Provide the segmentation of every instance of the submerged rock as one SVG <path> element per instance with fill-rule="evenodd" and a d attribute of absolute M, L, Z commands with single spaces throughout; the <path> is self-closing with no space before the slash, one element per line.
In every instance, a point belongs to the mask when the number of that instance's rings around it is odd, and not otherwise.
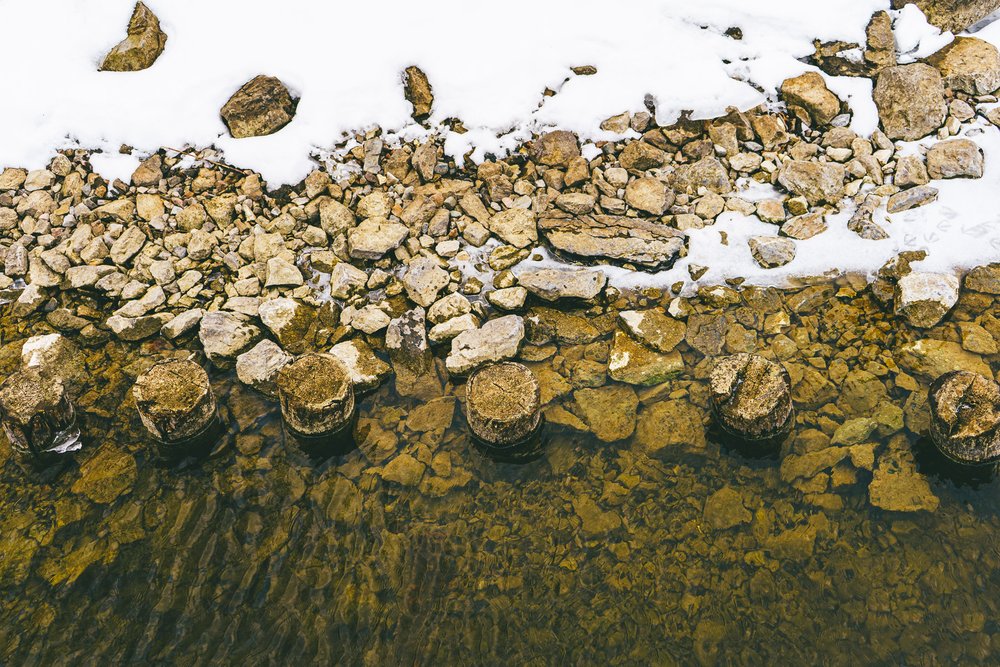
<path fill-rule="evenodd" d="M 103 59 L 99 69 L 105 71 L 116 71 L 123 72 L 144 70 L 152 65 L 165 48 L 167 36 L 160 28 L 159 20 L 145 4 L 137 2 L 129 21 L 126 38 L 115 46 Z"/>
<path fill-rule="evenodd" d="M 756 355 L 738 354 L 720 359 L 712 369 L 709 387 L 713 413 L 724 430 L 741 439 L 753 442 L 771 439 L 785 434 L 791 425 L 793 414 L 791 395 L 791 380 L 787 371 L 780 365 Z"/>
<path fill-rule="evenodd" d="M 618 385 L 610 385 L 602 387 L 578 389 L 573 394 L 573 410 L 594 434 L 599 439 L 604 442 L 612 442 L 628 438 L 635 429 L 638 399 L 634 391 L 629 387 Z"/>
<path fill-rule="evenodd" d="M 869 498 L 872 505 L 885 510 L 900 512 L 934 511 L 938 508 L 940 500 L 934 494 L 926 477 L 917 471 L 915 459 L 911 448 L 905 436 L 897 436 L 890 440 L 888 448 L 878 459 L 869 488 Z"/>
<path fill-rule="evenodd" d="M 955 371 L 939 377 L 930 388 L 928 401 L 931 413 L 930 434 L 936 446 L 945 456 L 959 463 L 976 465 L 994 462 L 1000 459 L 1000 386 L 992 379 L 966 371 Z"/>
<path fill-rule="evenodd" d="M 624 330 L 639 341 L 653 349 L 663 353 L 670 353 L 684 339 L 686 331 L 685 323 L 670 316 L 659 310 L 623 311 L 619 313 L 619 321 Z"/>
<path fill-rule="evenodd" d="M 221 110 L 221 115 L 233 138 L 246 138 L 273 134 L 289 123 L 295 115 L 296 102 L 280 79 L 271 76 L 258 75 L 243 85 L 226 103 Z"/>

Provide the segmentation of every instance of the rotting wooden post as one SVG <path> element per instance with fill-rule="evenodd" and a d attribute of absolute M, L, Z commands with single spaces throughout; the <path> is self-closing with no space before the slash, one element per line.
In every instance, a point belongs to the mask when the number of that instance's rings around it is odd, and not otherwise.
<path fill-rule="evenodd" d="M 486 365 L 473 372 L 468 379 L 466 387 L 466 406 L 467 420 L 474 443 L 492 457 L 502 461 L 519 462 L 531 460 L 541 455 L 544 442 L 541 433 L 543 422 L 538 381 L 528 368 L 517 362 L 501 362 Z"/>
<path fill-rule="evenodd" d="M 717 423 L 725 432 L 743 442 L 765 446 L 778 444 L 788 436 L 793 425 L 794 411 L 791 398 L 791 382 L 787 370 L 779 364 L 759 356 L 745 353 L 720 358 L 712 369 L 710 377 L 710 395 L 712 411 Z"/>
<path fill-rule="evenodd" d="M 285 426 L 299 445 L 311 454 L 328 454 L 343 453 L 354 448 L 353 427 L 355 412 L 355 394 L 348 370 L 340 360 L 330 354 L 320 353 L 309 353 L 299 357 L 280 371 L 276 381 L 281 411 Z"/>
<path fill-rule="evenodd" d="M 206 372 L 201 366 L 190 360 L 173 359 L 159 362 L 138 377 L 132 390 L 141 421 L 149 433 L 161 446 L 163 453 L 187 451 L 214 442 L 221 424 L 218 416 L 217 403 Z"/>
<path fill-rule="evenodd" d="M 25 368 L 8 377 L 0 387 L 0 420 L 13 449 L 20 454 L 41 462 L 45 462 L 55 457 L 79 450 L 82 445 L 80 430 L 77 425 L 75 409 L 61 381 L 34 368 Z"/>
<path fill-rule="evenodd" d="M 929 405 L 931 413 L 930 436 L 937 449 L 949 460 L 964 466 L 985 466 L 1000 462 L 1000 386 L 993 380 L 969 371 L 954 371 L 940 376 L 932 385 L 929 392 Z"/>

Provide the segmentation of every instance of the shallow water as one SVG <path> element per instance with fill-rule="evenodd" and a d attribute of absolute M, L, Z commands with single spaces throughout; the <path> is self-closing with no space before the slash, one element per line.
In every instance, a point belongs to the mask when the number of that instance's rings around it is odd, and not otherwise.
<path fill-rule="evenodd" d="M 913 391 L 886 363 L 906 341 L 921 337 L 959 340 L 952 322 L 919 334 L 881 314 L 868 296 L 830 290 L 807 300 L 801 291 L 763 302 L 697 307 L 749 323 L 750 312 L 787 311 L 793 324 L 783 334 L 727 335 L 726 352 L 749 347 L 782 355 L 797 384 L 797 430 L 778 455 L 756 459 L 712 441 L 651 448 L 649 439 L 702 429 L 703 423 L 643 423 L 643 415 L 667 397 L 704 413 L 706 359 L 682 343 L 686 373 L 675 381 L 638 391 L 640 434 L 615 444 L 550 423 L 546 455 L 522 467 L 485 460 L 466 438 L 461 404 L 444 400 L 421 412 L 420 402 L 395 395 L 391 380 L 360 402 L 359 451 L 326 462 L 313 461 L 285 441 L 275 406 L 219 371 L 212 380 L 232 431 L 211 458 L 179 465 L 156 462 L 127 392 L 135 375 L 155 359 L 178 353 L 161 341 L 128 348 L 112 342 L 87 352 L 90 378 L 78 402 L 87 443 L 59 475 L 28 471 L 0 445 L 0 663 L 16 665 L 143 663 L 285 664 L 296 659 L 329 664 L 760 664 L 810 664 L 988 662 L 1000 655 L 998 604 L 1000 552 L 998 482 L 960 485 L 938 474 L 929 456 L 918 457 L 939 504 L 935 512 L 889 512 L 871 506 L 868 488 L 873 472 L 843 463 L 793 482 L 784 478 L 780 461 L 830 447 L 829 438 L 842 424 L 927 391 L 924 378 Z M 918 446 L 919 409 L 881 419 L 869 438 L 877 467 L 892 453 Z M 51 330 L 44 322 L 17 323 L 2 319 L 0 365 L 9 372 L 23 337 Z M 949 321 L 981 321 L 999 309 L 992 299 L 965 296 Z M 814 404 L 804 399 L 801 383 L 805 367 L 838 379 Z M 600 358 L 600 350 L 562 343 L 555 360 L 532 365 L 568 367 L 574 358 Z M 838 359 L 850 370 L 867 369 L 879 382 L 847 386 Z M 406 455 L 419 464 L 386 476 L 382 472 Z"/>

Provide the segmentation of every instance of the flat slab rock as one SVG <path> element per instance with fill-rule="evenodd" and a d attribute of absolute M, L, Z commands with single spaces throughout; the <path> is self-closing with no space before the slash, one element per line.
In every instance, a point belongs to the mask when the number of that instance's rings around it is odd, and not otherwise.
<path fill-rule="evenodd" d="M 580 259 L 617 264 L 632 264 L 639 268 L 652 271 L 668 269 L 686 252 L 686 238 L 683 232 L 661 223 L 646 219 L 603 215 L 587 215 L 571 217 L 550 217 L 539 220 L 538 228 L 541 235 L 554 252 L 572 259 Z"/>
<path fill-rule="evenodd" d="M 512 358 L 516 355 L 525 334 L 524 320 L 518 315 L 508 315 L 487 322 L 478 329 L 463 332 L 453 339 L 451 351 L 446 360 L 447 370 L 451 373 L 464 374 L 487 362 L 500 361 Z"/>
<path fill-rule="evenodd" d="M 588 300 L 596 298 L 600 294 L 607 282 L 607 276 L 602 272 L 597 270 L 577 269 L 530 269 L 517 274 L 519 283 L 530 292 L 548 301 L 555 301 L 561 298 L 572 298 Z"/>

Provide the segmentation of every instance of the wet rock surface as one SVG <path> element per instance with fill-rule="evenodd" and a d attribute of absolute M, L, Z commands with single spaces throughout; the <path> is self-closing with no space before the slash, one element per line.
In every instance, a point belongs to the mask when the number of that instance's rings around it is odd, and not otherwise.
<path fill-rule="evenodd" d="M 948 457 L 960 463 L 976 465 L 1000 460 L 1000 386 L 990 378 L 966 371 L 955 371 L 939 377 L 931 387 L 928 402 L 931 411 L 930 434 L 936 446 Z"/>
<path fill-rule="evenodd" d="M 787 372 L 781 365 L 758 356 L 749 354 L 739 354 L 723 358 L 716 362 L 712 370 L 710 387 L 713 411 L 721 426 L 728 432 L 742 439 L 753 442 L 766 440 L 782 434 L 788 427 L 793 415 L 791 392 L 791 381 Z"/>

